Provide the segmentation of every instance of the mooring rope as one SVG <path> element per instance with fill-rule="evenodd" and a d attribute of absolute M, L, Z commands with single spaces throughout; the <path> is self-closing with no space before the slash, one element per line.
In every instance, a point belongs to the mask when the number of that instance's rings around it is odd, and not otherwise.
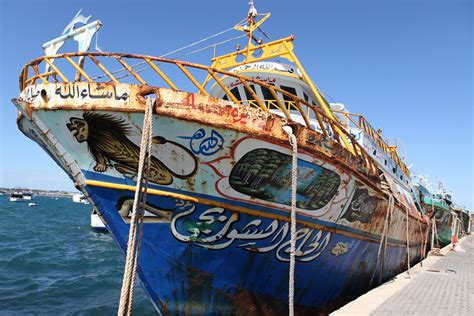
<path fill-rule="evenodd" d="M 140 246 L 141 246 L 141 238 L 143 230 L 143 221 L 144 209 L 143 207 L 146 202 L 146 188 L 148 183 L 148 179 L 151 161 L 151 154 L 152 134 L 153 102 L 151 99 L 147 99 L 144 117 L 138 169 L 137 182 L 130 224 L 129 234 L 125 267 L 119 307 L 118 311 L 118 315 L 130 315 L 132 307 L 133 299 L 135 278 Z M 137 235 L 137 226 L 141 226 Z M 138 246 L 137 243 L 137 236 L 138 238 Z"/>
<path fill-rule="evenodd" d="M 406 236 L 407 254 L 407 273 L 410 278 L 410 254 L 409 235 L 409 211 L 408 207 L 405 207 L 406 211 L 406 223 L 407 221 L 406 228 Z"/>
<path fill-rule="evenodd" d="M 291 185 L 292 189 L 291 198 L 291 213 L 290 244 L 290 257 L 289 280 L 289 315 L 292 316 L 294 315 L 294 282 L 295 260 L 296 238 L 296 200 L 297 178 L 297 158 L 297 140 L 295 136 L 292 131 L 291 127 L 286 126 L 282 129 L 288 134 L 289 142 L 292 147 L 292 180 Z"/>
<path fill-rule="evenodd" d="M 383 228 L 382 235 L 379 246 L 378 251 L 376 263 L 369 285 L 370 288 L 373 283 L 380 260 L 382 252 L 382 245 L 384 248 L 384 252 L 382 260 L 383 260 L 384 260 L 385 256 L 386 249 L 388 236 L 389 226 L 389 222 L 392 216 L 393 211 L 394 207 L 394 198 L 393 194 L 389 191 L 389 187 L 387 183 L 382 179 L 382 191 L 389 196 L 387 210 Z M 380 273 L 380 277 L 383 278 L 383 268 Z M 382 261 L 382 268 L 383 266 L 383 261 Z"/>
<path fill-rule="evenodd" d="M 433 252 L 434 246 L 434 240 L 436 236 L 437 245 L 439 245 L 439 236 L 437 232 L 436 221 L 436 215 L 434 207 L 433 196 L 431 193 L 431 211 L 433 215 L 432 220 L 432 229 L 431 248 L 430 252 Z"/>
<path fill-rule="evenodd" d="M 421 246 L 421 251 L 420 249 L 421 255 L 420 265 L 422 268 L 423 264 L 423 259 L 425 258 L 424 253 L 424 241 L 425 239 L 423 235 L 423 229 L 422 231 L 421 221 L 418 221 L 419 231 L 420 229 Z"/>

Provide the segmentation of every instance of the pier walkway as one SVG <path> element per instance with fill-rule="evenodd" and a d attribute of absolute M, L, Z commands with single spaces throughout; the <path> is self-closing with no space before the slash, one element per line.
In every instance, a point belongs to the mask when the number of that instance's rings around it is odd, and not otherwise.
<path fill-rule="evenodd" d="M 405 271 L 392 280 L 374 289 L 336 311 L 331 314 L 335 316 L 346 315 L 468 315 L 474 315 L 474 235 L 460 239 L 460 245 L 466 252 L 450 251 L 450 245 L 441 250 L 442 256 L 430 256 L 410 270 L 410 278 Z"/>

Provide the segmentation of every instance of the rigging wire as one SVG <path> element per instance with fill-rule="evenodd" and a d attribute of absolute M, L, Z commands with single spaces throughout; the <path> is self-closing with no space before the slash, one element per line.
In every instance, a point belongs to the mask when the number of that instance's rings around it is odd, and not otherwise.
<path fill-rule="evenodd" d="M 233 41 L 234 40 L 239 39 L 246 36 L 247 35 L 243 35 L 235 37 L 216 43 L 205 47 L 204 47 L 188 53 L 179 55 L 176 57 L 188 56 L 210 48 L 215 47 L 222 44 Z M 148 66 L 135 70 L 135 73 L 139 73 L 149 69 L 151 68 Z M 125 77 L 132 75 L 128 72 L 120 76 L 117 76 L 116 79 L 121 79 Z M 137 63 L 136 66 L 138 66 L 144 64 L 142 61 L 141 63 Z"/>
<path fill-rule="evenodd" d="M 322 88 L 317 87 L 318 90 L 322 93 L 325 98 L 330 99 L 331 102 L 336 102 L 330 95 L 321 89 Z M 259 27 L 257 27 L 257 29 L 261 34 L 267 38 L 267 39 L 272 40 L 269 34 L 264 31 Z M 277 58 L 276 57 L 276 61 L 280 64 L 282 65 L 282 62 Z"/>
<path fill-rule="evenodd" d="M 184 56 L 193 55 L 191 54 L 197 53 L 216 46 L 221 45 L 225 43 L 230 42 L 234 40 L 236 40 L 248 36 L 244 34 L 245 35 L 242 35 L 225 40 L 208 46 L 198 49 L 188 53 L 184 54 Z"/>
<path fill-rule="evenodd" d="M 161 55 L 158 57 L 166 57 L 194 46 L 204 42 L 221 35 L 230 31 L 234 30 L 235 26 L 241 26 L 244 21 L 246 20 L 243 20 L 234 26 L 227 29 L 214 34 L 202 39 L 169 52 Z M 141 65 L 146 64 L 146 61 L 142 61 L 137 63 L 130 66 L 132 69 Z M 123 71 L 127 69 L 124 67 L 121 68 L 111 72 L 111 74 L 115 74 Z M 102 74 L 92 79 L 95 80 L 103 78 L 107 76 L 106 74 Z M 151 67 L 148 67 L 144 69 L 139 70 L 143 71 L 150 68 Z M 119 77 L 122 78 L 127 76 L 131 74 L 126 74 L 126 75 Z"/>

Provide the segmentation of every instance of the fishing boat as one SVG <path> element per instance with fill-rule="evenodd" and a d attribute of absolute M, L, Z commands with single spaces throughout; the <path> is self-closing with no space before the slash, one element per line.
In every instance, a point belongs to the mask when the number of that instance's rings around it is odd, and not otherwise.
<path fill-rule="evenodd" d="M 410 172 L 394 147 L 387 144 L 380 131 L 373 128 L 363 116 L 350 113 L 343 107 L 329 104 L 316 87 L 296 55 L 293 36 L 266 42 L 254 36 L 271 14 L 258 14 L 252 3 L 248 16 L 233 28 L 247 37 L 243 48 L 213 58 L 210 66 L 161 57 L 123 53 L 90 52 L 90 41 L 101 24 L 100 20 L 87 24 L 88 17 L 78 16 L 84 25 L 77 28 L 68 26 L 61 37 L 45 44 L 46 55 L 27 63 L 20 75 L 20 96 L 12 100 L 20 112 L 17 120 L 19 129 L 45 149 L 98 210 L 122 251 L 126 251 L 136 189 L 144 184 L 146 189 L 145 207 L 149 216 L 144 216 L 137 272 L 143 286 L 157 310 L 164 314 L 258 314 L 279 315 L 287 312 L 289 287 L 294 288 L 294 310 L 299 314 L 328 313 L 417 262 L 422 257 L 430 221 L 416 207 L 410 192 Z M 57 50 L 69 37 L 79 41 L 80 52 L 59 54 Z M 141 152 L 150 159 L 147 176 L 139 176 Z M 136 69 L 137 64 L 148 69 L 146 74 Z M 121 76 L 116 75 L 113 65 L 120 67 Z"/>
<path fill-rule="evenodd" d="M 23 193 L 21 192 L 12 192 L 9 197 L 9 201 L 12 202 L 22 202 L 23 200 Z"/>
<path fill-rule="evenodd" d="M 433 234 L 434 246 L 443 247 L 451 243 L 452 233 L 453 213 L 452 215 L 450 206 L 451 202 L 450 196 L 442 193 L 433 189 L 430 189 L 425 177 L 421 176 L 422 177 L 416 177 L 416 180 L 413 184 L 413 193 L 420 206 L 427 215 L 435 221 L 436 229 L 430 233 Z"/>
<path fill-rule="evenodd" d="M 23 195 L 23 200 L 32 200 L 33 198 L 33 194 L 30 190 L 30 192 L 24 192 Z"/>

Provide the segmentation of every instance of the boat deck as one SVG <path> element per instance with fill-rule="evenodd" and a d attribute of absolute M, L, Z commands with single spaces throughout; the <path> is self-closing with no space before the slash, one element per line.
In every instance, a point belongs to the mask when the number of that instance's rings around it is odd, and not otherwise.
<path fill-rule="evenodd" d="M 334 312 L 330 315 L 450 315 L 473 315 L 474 309 L 474 289 L 473 285 L 474 277 L 473 261 L 474 249 L 474 235 L 461 238 L 460 243 L 465 252 L 450 251 L 450 244 L 441 250 L 442 256 L 430 256 L 412 268 L 408 279 L 406 271 L 392 280 L 376 288 Z"/>

